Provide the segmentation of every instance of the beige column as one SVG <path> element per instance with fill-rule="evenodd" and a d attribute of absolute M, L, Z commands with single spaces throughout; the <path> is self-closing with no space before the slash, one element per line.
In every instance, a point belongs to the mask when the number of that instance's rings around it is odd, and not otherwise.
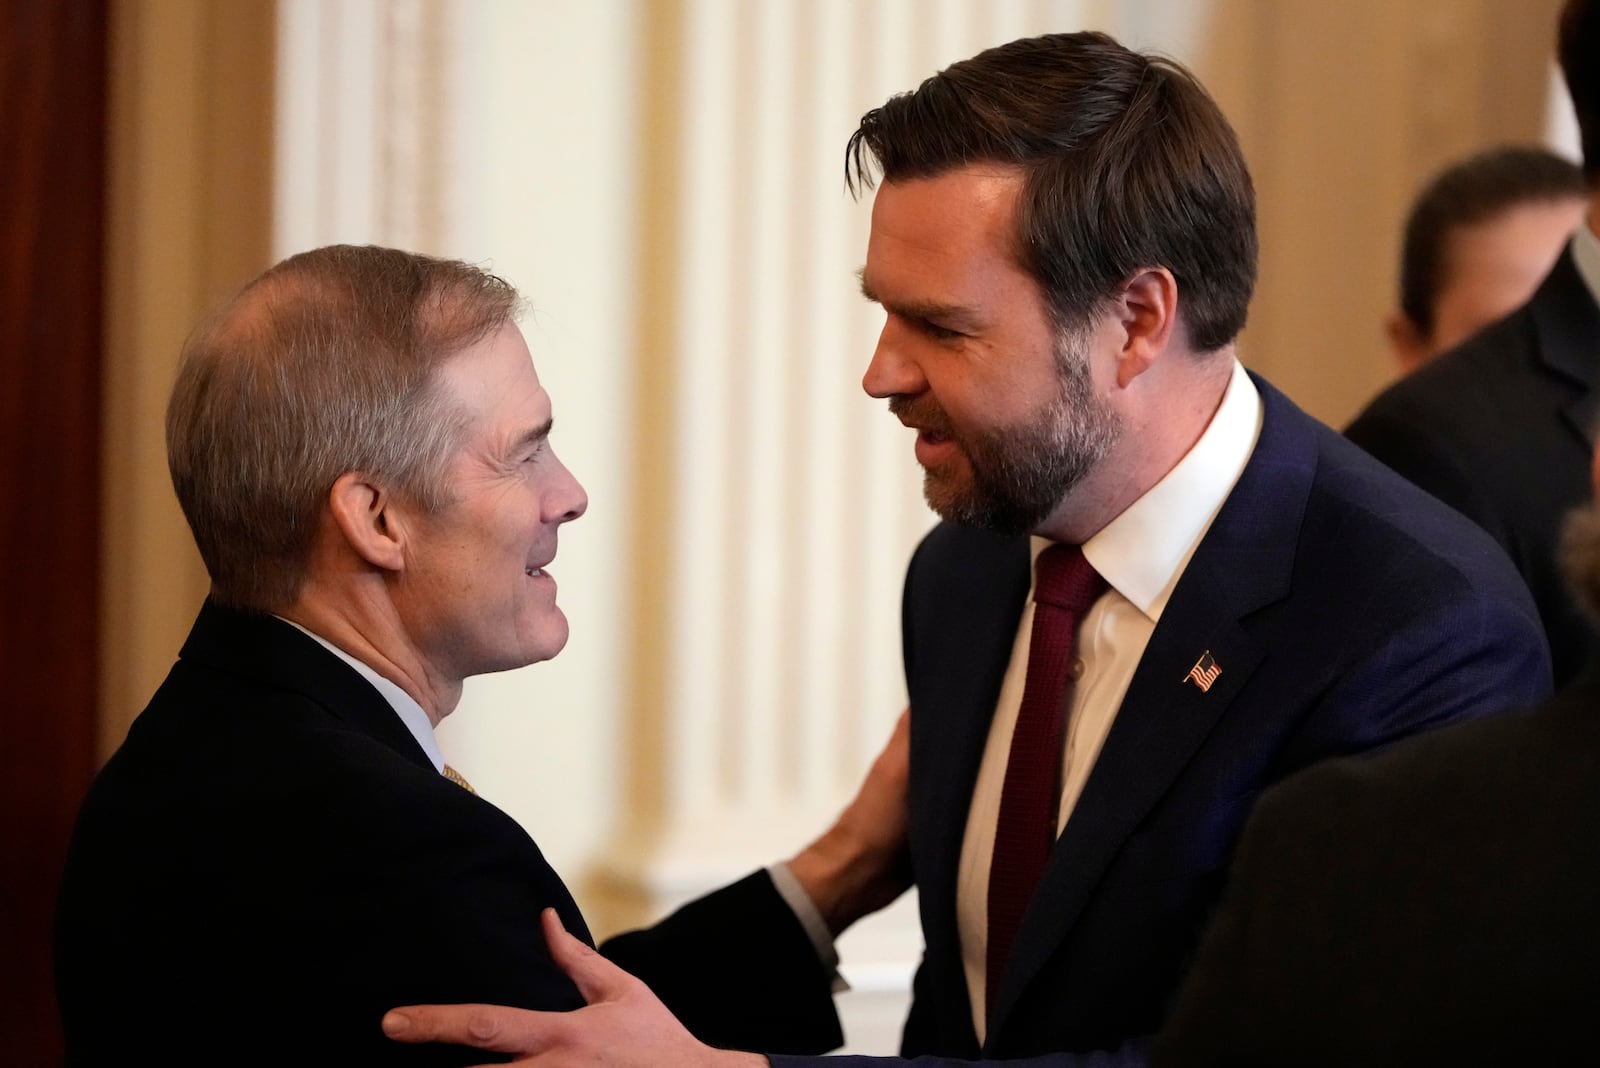
<path fill-rule="evenodd" d="M 331 243 L 377 243 L 426 252 L 441 250 L 457 192 L 444 186 L 448 155 L 444 123 L 456 104 L 449 79 L 455 19 L 471 11 L 441 0 L 279 0 L 277 35 L 281 66 L 275 94 L 279 116 L 275 173 L 273 245 L 276 258 Z"/>
<path fill-rule="evenodd" d="M 182 341 L 201 316 L 267 263 L 271 194 L 274 4 L 269 0 L 235 0 L 224 6 L 201 0 L 120 0 L 112 4 L 105 359 L 103 565 L 101 755 L 108 756 L 170 667 L 208 585 L 167 478 L 163 427 L 165 406 Z"/>

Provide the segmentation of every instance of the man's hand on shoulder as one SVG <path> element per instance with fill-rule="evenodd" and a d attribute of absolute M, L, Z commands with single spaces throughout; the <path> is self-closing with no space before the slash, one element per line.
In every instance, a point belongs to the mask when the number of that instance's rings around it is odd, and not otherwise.
<path fill-rule="evenodd" d="M 554 911 L 546 909 L 541 918 L 551 956 L 580 989 L 589 1005 L 571 1012 L 544 1012 L 476 1004 L 407 1006 L 390 1011 L 381 1022 L 388 1037 L 407 1043 L 449 1043 L 516 1055 L 515 1064 L 551 1067 L 604 1064 L 616 1068 L 663 1066 L 671 1068 L 766 1068 L 767 1059 L 757 1054 L 714 1049 L 697 1041 L 638 979 L 621 970 L 563 929 Z"/>

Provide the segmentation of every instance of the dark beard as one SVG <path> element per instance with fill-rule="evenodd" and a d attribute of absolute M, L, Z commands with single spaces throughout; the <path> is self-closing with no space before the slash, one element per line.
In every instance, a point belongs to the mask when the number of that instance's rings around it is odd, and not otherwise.
<path fill-rule="evenodd" d="M 911 423 L 951 438 L 966 458 L 972 472 L 969 483 L 925 469 L 924 495 L 930 507 L 945 520 L 1010 535 L 1026 534 L 1037 528 L 1080 481 L 1104 459 L 1120 435 L 1121 425 L 1115 414 L 1095 397 L 1085 352 L 1081 346 L 1063 338 L 1056 348 L 1058 394 L 1034 422 L 1004 431 L 955 429 L 944 410 L 929 396 L 914 398 L 891 397 L 890 410 Z"/>

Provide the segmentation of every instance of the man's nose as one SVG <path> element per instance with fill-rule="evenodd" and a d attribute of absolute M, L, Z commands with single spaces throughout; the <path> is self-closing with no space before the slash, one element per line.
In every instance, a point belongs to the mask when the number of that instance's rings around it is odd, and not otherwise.
<path fill-rule="evenodd" d="M 546 512 L 546 522 L 563 523 L 579 518 L 586 512 L 588 504 L 586 491 L 567 467 L 557 459 L 556 463 L 560 469 L 559 480 L 554 492 L 549 497 Z"/>
<path fill-rule="evenodd" d="M 862 380 L 862 387 L 869 396 L 882 399 L 898 395 L 915 395 L 926 389 L 926 382 L 917 363 L 906 355 L 901 334 L 892 319 L 883 326 L 873 354 Z"/>

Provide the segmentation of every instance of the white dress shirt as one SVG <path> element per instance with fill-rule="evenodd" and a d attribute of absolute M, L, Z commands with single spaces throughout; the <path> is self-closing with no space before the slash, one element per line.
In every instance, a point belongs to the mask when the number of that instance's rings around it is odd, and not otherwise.
<path fill-rule="evenodd" d="M 1262 420 L 1260 394 L 1236 360 L 1221 404 L 1199 440 L 1166 476 L 1082 546 L 1083 555 L 1108 584 L 1108 589 L 1090 608 L 1079 627 L 1066 723 L 1057 832 L 1064 827 L 1091 771 L 1148 642 L 1180 576 L 1251 457 Z M 957 910 L 965 973 L 977 1035 L 982 1042 L 986 1031 L 985 979 L 986 975 L 988 884 L 1005 771 L 1023 693 L 1034 610 L 1031 591 L 1019 620 L 1012 655 L 1003 681 L 972 798 L 958 873 Z M 1049 542 L 1035 536 L 1032 546 L 1034 559 Z"/>
<path fill-rule="evenodd" d="M 443 773 L 444 761 L 434 733 L 432 722 L 416 700 L 398 685 L 379 674 L 369 666 L 348 654 L 325 639 L 293 621 L 282 620 L 304 633 L 351 667 L 375 688 L 391 707 L 422 749 L 438 772 Z"/>

